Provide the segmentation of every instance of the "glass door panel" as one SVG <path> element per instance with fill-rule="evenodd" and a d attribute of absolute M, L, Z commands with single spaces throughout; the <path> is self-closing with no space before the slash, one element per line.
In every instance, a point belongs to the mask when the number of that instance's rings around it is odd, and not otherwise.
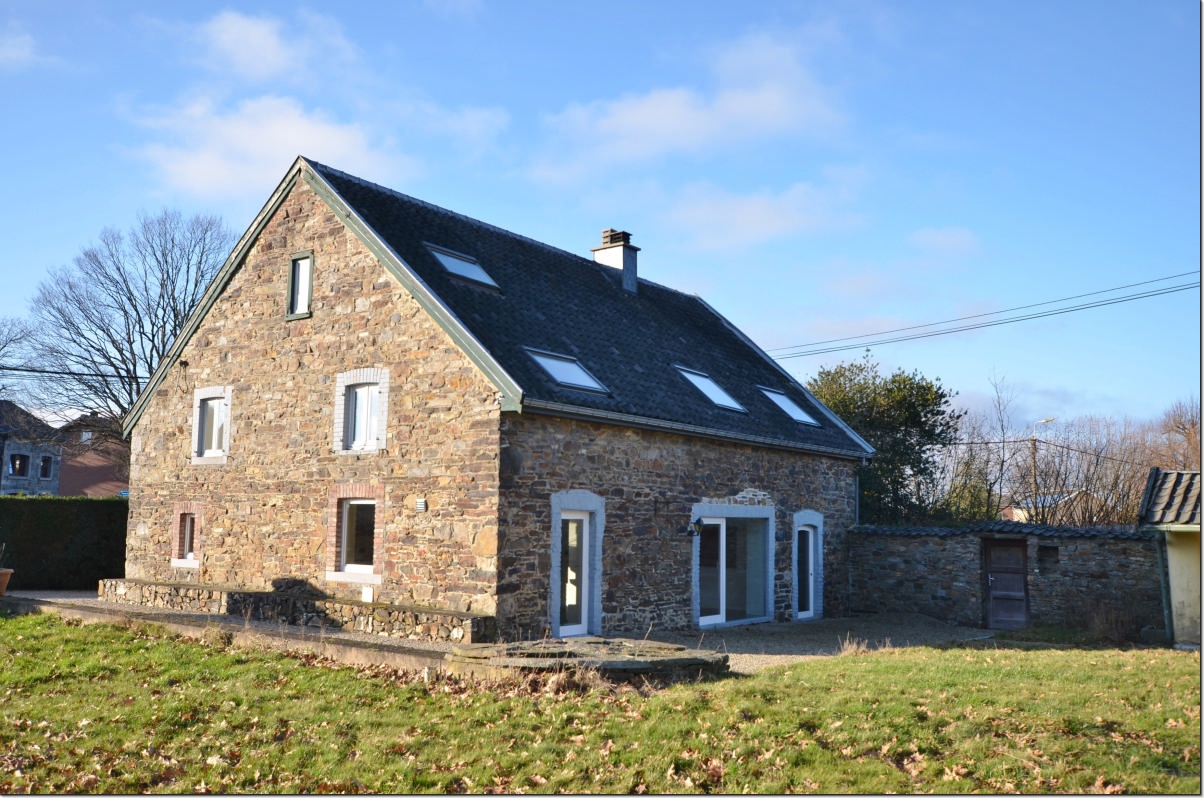
<path fill-rule="evenodd" d="M 721 622 L 723 618 L 723 602 L 724 582 L 722 578 L 722 554 L 724 543 L 723 521 L 705 520 L 699 538 L 699 611 L 701 623 Z"/>
<path fill-rule="evenodd" d="M 801 527 L 796 531 L 795 552 L 795 568 L 796 612 L 798 617 L 810 617 L 813 611 L 812 595 L 814 582 L 812 564 L 812 548 L 814 544 L 813 531 L 812 527 Z"/>
<path fill-rule="evenodd" d="M 561 522 L 561 573 L 560 636 L 586 634 L 588 630 L 588 610 L 587 597 L 589 581 L 588 514 L 563 514 Z"/>

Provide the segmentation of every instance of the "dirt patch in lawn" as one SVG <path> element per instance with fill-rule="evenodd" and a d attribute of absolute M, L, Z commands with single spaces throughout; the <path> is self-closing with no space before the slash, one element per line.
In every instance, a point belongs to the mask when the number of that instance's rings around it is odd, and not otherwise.
<path fill-rule="evenodd" d="M 685 633 L 651 633 L 649 639 L 680 644 L 692 648 L 728 653 L 731 672 L 750 673 L 766 667 L 789 664 L 811 657 L 836 655 L 852 644 L 871 649 L 886 647 L 931 646 L 957 641 L 986 639 L 992 636 L 990 630 L 952 625 L 919 613 L 889 613 L 786 623 L 765 623 Z"/>

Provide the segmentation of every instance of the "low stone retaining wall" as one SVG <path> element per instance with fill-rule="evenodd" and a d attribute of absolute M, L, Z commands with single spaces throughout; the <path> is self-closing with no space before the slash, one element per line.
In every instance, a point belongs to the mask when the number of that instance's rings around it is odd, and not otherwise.
<path fill-rule="evenodd" d="M 256 621 L 275 621 L 294 626 L 310 628 L 330 628 L 400 639 L 463 643 L 489 643 L 497 640 L 496 621 L 491 617 L 413 607 L 328 598 L 305 588 L 289 588 L 269 592 L 240 590 L 235 588 L 148 582 L 126 579 L 106 579 L 99 582 L 99 599 L 116 604 L 162 608 L 179 612 L 230 615 Z"/>

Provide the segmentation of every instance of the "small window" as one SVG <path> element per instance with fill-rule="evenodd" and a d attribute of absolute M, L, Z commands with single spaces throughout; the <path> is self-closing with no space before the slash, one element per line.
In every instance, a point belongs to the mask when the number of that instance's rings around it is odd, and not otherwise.
<path fill-rule="evenodd" d="M 27 477 L 29 472 L 30 457 L 26 454 L 12 454 L 9 459 L 8 468 L 8 475 L 15 477 Z"/>
<path fill-rule="evenodd" d="M 559 384 L 569 387 L 607 393 L 607 388 L 595 378 L 575 358 L 528 350 L 528 354 Z"/>
<path fill-rule="evenodd" d="M 192 513 L 185 513 L 180 516 L 180 524 L 178 540 L 177 558 L 181 559 L 194 560 L 196 556 L 196 515 Z"/>
<path fill-rule="evenodd" d="M 343 501 L 341 511 L 339 565 L 341 570 L 346 571 L 372 572 L 374 563 L 375 533 L 375 501 L 367 499 L 349 499 Z"/>
<path fill-rule="evenodd" d="M 202 532 L 202 525 L 199 505 L 194 502 L 181 502 L 176 505 L 174 515 L 176 522 L 173 536 L 170 566 L 177 568 L 189 568 L 196 569 L 200 567 L 200 555 Z"/>
<path fill-rule="evenodd" d="M 745 408 L 706 374 L 677 366 L 678 371 L 692 384 L 717 406 L 724 408 L 743 412 L 747 412 Z"/>
<path fill-rule="evenodd" d="M 291 262 L 289 285 L 288 315 L 300 317 L 310 315 L 311 311 L 312 276 L 312 257 L 307 254 L 294 257 Z"/>
<path fill-rule="evenodd" d="M 447 271 L 465 278 L 494 287 L 498 286 L 475 258 L 428 245 L 428 249 Z"/>
<path fill-rule="evenodd" d="M 82 444 L 87 444 L 91 442 L 93 438 L 93 431 L 89 430 L 81 430 L 79 437 L 79 442 Z"/>
<path fill-rule="evenodd" d="M 764 395 L 772 401 L 784 412 L 794 420 L 800 422 L 818 426 L 818 422 L 789 397 L 782 392 L 762 387 L 760 389 Z"/>
<path fill-rule="evenodd" d="M 376 451 L 384 448 L 388 400 L 388 370 L 365 368 L 339 374 L 336 381 L 336 402 L 334 416 L 334 448 L 336 452 L 359 453 Z"/>
<path fill-rule="evenodd" d="M 53 458 L 50 456 L 42 456 L 40 460 L 39 479 L 49 479 L 52 477 L 53 469 Z"/>
<path fill-rule="evenodd" d="M 192 453 L 193 463 L 225 463 L 228 454 L 230 438 L 230 400 L 231 392 L 229 387 L 210 387 L 198 389 L 194 392 L 193 449 Z"/>

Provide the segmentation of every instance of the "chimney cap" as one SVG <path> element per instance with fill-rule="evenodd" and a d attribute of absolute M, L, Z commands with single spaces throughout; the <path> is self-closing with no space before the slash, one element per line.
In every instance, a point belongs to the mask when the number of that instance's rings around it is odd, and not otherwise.
<path fill-rule="evenodd" d="M 630 243 L 631 234 L 629 232 L 608 228 L 602 231 L 602 244 L 605 246 L 622 244 L 626 245 Z"/>

